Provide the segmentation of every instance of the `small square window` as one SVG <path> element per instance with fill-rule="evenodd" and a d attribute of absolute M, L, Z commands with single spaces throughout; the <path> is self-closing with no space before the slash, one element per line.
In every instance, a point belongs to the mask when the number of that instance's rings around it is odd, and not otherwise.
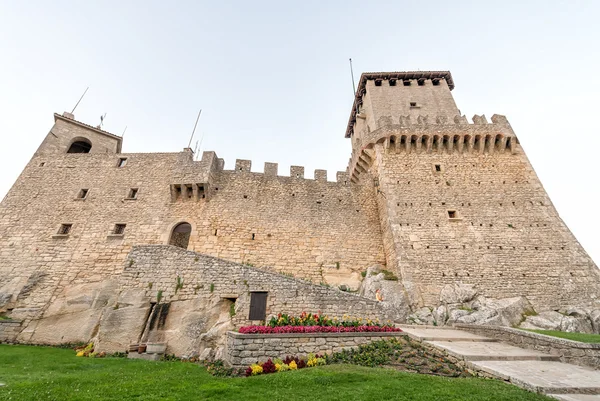
<path fill-rule="evenodd" d="M 382 81 L 380 80 L 375 80 L 375 86 L 380 86 L 382 85 Z"/>
<path fill-rule="evenodd" d="M 433 86 L 439 86 L 440 84 L 440 80 L 438 79 L 433 79 L 432 82 Z"/>
<path fill-rule="evenodd" d="M 396 79 L 390 79 L 389 82 L 389 86 L 396 86 Z"/>
<path fill-rule="evenodd" d="M 89 189 L 81 189 L 77 195 L 77 199 L 86 199 L 87 195 L 88 195 Z"/>
<path fill-rule="evenodd" d="M 410 102 L 410 107 L 418 107 L 416 102 Z"/>
<path fill-rule="evenodd" d="M 115 224 L 112 234 L 115 235 L 123 235 L 126 227 L 126 224 Z"/>
<path fill-rule="evenodd" d="M 416 82 L 418 82 L 418 86 L 423 86 L 425 85 L 425 81 L 424 79 L 420 79 Z"/>
<path fill-rule="evenodd" d="M 453 210 L 449 210 L 447 211 L 449 219 L 454 219 L 458 218 L 458 216 L 457 211 Z"/>
<path fill-rule="evenodd" d="M 435 164 L 435 171 L 437 172 L 441 172 L 441 165 L 439 164 Z"/>
<path fill-rule="evenodd" d="M 72 227 L 72 224 L 61 224 L 61 225 L 57 233 L 59 235 L 69 235 L 71 231 Z"/>
<path fill-rule="evenodd" d="M 120 168 L 125 166 L 127 163 L 127 158 L 119 158 L 119 160 L 117 166 L 118 167 Z"/>
<path fill-rule="evenodd" d="M 45 166 L 45 162 L 41 162 L 39 165 L 39 167 L 44 167 Z"/>
<path fill-rule="evenodd" d="M 411 84 L 410 80 L 403 80 L 403 85 L 406 86 L 411 86 Z"/>
<path fill-rule="evenodd" d="M 128 193 L 127 199 L 129 199 L 133 200 L 137 199 L 138 188 L 130 188 L 129 192 Z"/>

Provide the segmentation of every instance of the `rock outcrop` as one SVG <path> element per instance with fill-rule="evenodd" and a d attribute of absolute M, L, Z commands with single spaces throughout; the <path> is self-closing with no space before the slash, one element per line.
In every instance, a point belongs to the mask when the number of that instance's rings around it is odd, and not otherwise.
<path fill-rule="evenodd" d="M 373 300 L 377 299 L 377 291 L 379 291 L 382 306 L 387 309 L 391 310 L 396 321 L 405 321 L 411 310 L 402 283 L 391 273 L 387 271 L 380 265 L 375 265 L 368 268 L 362 281 L 359 288 L 359 295 Z"/>

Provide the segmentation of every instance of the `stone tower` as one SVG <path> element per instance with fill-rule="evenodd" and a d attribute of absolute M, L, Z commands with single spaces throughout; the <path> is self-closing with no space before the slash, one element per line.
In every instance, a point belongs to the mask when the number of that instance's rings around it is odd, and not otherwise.
<path fill-rule="evenodd" d="M 353 183 L 372 184 L 376 189 L 387 266 L 397 271 L 412 307 L 439 304 L 439 294 L 444 285 L 459 282 L 476 285 L 484 295 L 492 297 L 526 296 L 535 307 L 543 310 L 568 305 L 589 305 L 600 297 L 600 271 L 561 219 L 535 173 L 507 119 L 495 114 L 489 123 L 485 116 L 474 116 L 471 124 L 460 114 L 451 93 L 454 83 L 449 71 L 403 72 L 366 73 L 361 76 L 346 134 L 352 141 L 352 156 L 347 169 Z"/>

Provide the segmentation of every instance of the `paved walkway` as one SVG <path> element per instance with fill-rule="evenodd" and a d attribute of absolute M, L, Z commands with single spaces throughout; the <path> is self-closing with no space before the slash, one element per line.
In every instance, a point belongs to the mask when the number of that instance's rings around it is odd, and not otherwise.
<path fill-rule="evenodd" d="M 502 343 L 496 340 L 469 333 L 461 330 L 418 326 L 400 326 L 414 340 L 422 341 L 446 352 L 450 355 L 463 360 L 474 369 L 482 371 L 531 391 L 542 393 L 557 399 L 565 401 L 600 401 L 600 371 L 575 365 L 560 362 L 558 356 L 525 349 Z"/>

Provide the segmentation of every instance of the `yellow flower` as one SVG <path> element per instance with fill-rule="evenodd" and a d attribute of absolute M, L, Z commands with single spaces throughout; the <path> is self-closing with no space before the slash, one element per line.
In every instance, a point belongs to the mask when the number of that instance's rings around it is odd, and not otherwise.
<path fill-rule="evenodd" d="M 263 371 L 263 367 L 257 364 L 253 364 L 252 366 L 251 364 L 252 374 L 253 375 L 257 375 L 262 373 Z"/>
<path fill-rule="evenodd" d="M 297 370 L 297 365 L 295 361 L 291 361 L 289 364 L 289 368 L 292 370 Z"/>
<path fill-rule="evenodd" d="M 281 371 L 281 364 L 277 363 L 276 362 L 275 367 L 277 372 Z"/>
<path fill-rule="evenodd" d="M 84 355 L 84 351 L 80 351 L 78 352 L 77 352 L 76 356 L 79 357 L 83 357 Z"/>

